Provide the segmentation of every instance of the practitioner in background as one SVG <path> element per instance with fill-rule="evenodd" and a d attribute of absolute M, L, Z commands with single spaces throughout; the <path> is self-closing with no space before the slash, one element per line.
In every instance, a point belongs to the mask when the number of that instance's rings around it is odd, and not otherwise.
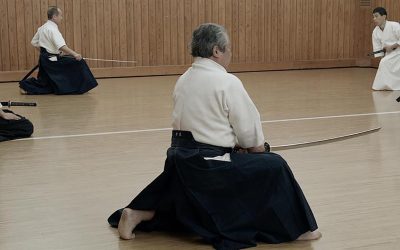
<path fill-rule="evenodd" d="M 63 14 L 61 9 L 53 6 L 49 8 L 47 13 L 48 21 L 38 29 L 31 42 L 33 46 L 40 50 L 39 67 L 38 79 L 32 77 L 21 81 L 20 84 L 21 93 L 26 94 L 48 94 L 52 93 L 57 94 L 82 94 L 92 89 L 98 85 L 89 68 L 81 55 L 68 47 L 62 35 L 59 30 L 59 26 L 63 18 Z"/>
<path fill-rule="evenodd" d="M 10 140 L 21 138 L 30 137 L 33 132 L 33 124 L 27 119 L 19 115 L 14 113 L 11 110 L 5 109 L 4 110 L 0 102 L 0 142 Z"/>
<path fill-rule="evenodd" d="M 372 34 L 373 51 L 385 50 L 385 53 L 375 54 L 375 57 L 383 57 L 380 62 L 372 87 L 373 90 L 400 90 L 400 48 L 398 48 L 400 45 L 400 26 L 399 22 L 387 21 L 387 11 L 382 7 L 378 7 L 373 10 L 373 19 L 376 26 Z"/>

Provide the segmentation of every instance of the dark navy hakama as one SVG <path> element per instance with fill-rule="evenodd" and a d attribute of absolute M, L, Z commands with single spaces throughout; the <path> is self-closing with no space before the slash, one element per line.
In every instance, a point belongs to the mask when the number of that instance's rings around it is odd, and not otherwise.
<path fill-rule="evenodd" d="M 84 59 L 78 61 L 74 58 L 68 57 L 64 57 L 57 55 L 48 53 L 43 47 L 41 50 L 39 61 L 39 70 L 37 79 L 32 77 L 20 81 L 20 87 L 29 94 L 49 94 L 53 93 L 58 95 L 71 94 L 82 94 L 87 92 L 97 86 L 98 84 L 85 61 Z M 56 60 L 51 62 L 50 58 L 56 58 Z"/>
<path fill-rule="evenodd" d="M 22 119 L 16 120 L 7 120 L 0 117 L 0 142 L 3 141 L 11 140 L 15 139 L 28 137 L 32 135 L 33 131 L 33 124 L 27 119 L 26 118 L 12 112 L 12 111 L 3 108 L 3 112 L 8 113 L 12 113 L 20 117 Z"/>
<path fill-rule="evenodd" d="M 141 222 L 136 229 L 145 231 L 160 230 L 185 231 L 195 233 L 211 244 L 217 249 L 237 249 L 255 246 L 257 241 L 272 243 L 278 243 L 296 240 L 304 232 L 317 230 L 317 223 L 302 191 L 285 160 L 280 156 L 274 153 L 243 154 L 232 152 L 231 148 L 222 148 L 196 142 L 190 132 L 180 131 L 173 131 L 172 145 L 168 150 L 164 171 L 137 196 L 127 207 L 138 210 L 155 210 L 155 216 L 151 221 Z M 117 227 L 121 214 L 122 208 L 112 214 L 108 220 L 111 226 Z M 231 161 L 205 160 L 204 157 L 213 157 L 230 153 Z"/>

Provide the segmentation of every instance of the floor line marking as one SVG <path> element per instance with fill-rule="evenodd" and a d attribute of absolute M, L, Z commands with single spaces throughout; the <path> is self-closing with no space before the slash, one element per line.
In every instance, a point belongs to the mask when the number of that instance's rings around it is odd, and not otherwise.
<path fill-rule="evenodd" d="M 400 113 L 400 111 L 393 111 L 389 112 L 385 112 L 365 113 L 357 114 L 341 115 L 329 116 L 309 117 L 300 118 L 286 119 L 277 120 L 265 121 L 261 121 L 261 123 L 269 123 L 282 122 L 297 121 L 308 120 L 327 119 L 338 118 L 355 117 L 364 116 L 381 115 L 392 114 L 396 114 Z"/>
<path fill-rule="evenodd" d="M 135 133 L 150 132 L 165 131 L 172 130 L 172 128 L 156 128 L 154 129 L 147 129 L 135 130 L 121 131 L 109 132 L 89 133 L 83 134 L 67 135 L 51 136 L 37 137 L 33 137 L 15 140 L 15 141 L 38 140 L 49 139 L 70 138 L 79 137 L 94 136 L 105 135 L 122 134 Z M 309 117 L 286 119 L 266 121 L 261 121 L 261 123 L 270 123 L 287 122 L 296 121 L 313 120 L 324 119 L 343 118 L 350 117 L 369 116 L 378 115 L 399 114 L 400 111 L 389 111 L 391 112 L 386 112 L 364 113 L 357 114 L 341 115 L 329 116 Z"/>

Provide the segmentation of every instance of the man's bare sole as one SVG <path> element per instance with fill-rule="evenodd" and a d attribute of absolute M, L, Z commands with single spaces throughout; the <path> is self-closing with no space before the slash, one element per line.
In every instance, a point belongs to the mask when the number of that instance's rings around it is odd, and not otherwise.
<path fill-rule="evenodd" d="M 134 210 L 129 208 L 125 208 L 122 212 L 122 213 L 118 226 L 118 231 L 121 239 L 123 239 L 127 240 L 135 238 L 135 234 L 133 232 L 134 229 L 140 222 L 150 220 L 154 217 L 154 211 L 150 211 Z"/>
<path fill-rule="evenodd" d="M 316 240 L 322 237 L 322 234 L 318 231 L 312 231 L 314 232 L 308 231 L 310 232 L 307 232 L 301 235 L 296 239 L 299 240 L 304 241 L 311 240 Z"/>

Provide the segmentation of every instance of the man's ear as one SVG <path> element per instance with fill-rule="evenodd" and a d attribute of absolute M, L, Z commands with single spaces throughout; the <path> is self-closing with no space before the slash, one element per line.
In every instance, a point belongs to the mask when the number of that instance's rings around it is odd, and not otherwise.
<path fill-rule="evenodd" d="M 213 49 L 213 56 L 215 57 L 219 57 L 220 53 L 220 51 L 218 47 L 219 46 L 214 46 Z"/>

